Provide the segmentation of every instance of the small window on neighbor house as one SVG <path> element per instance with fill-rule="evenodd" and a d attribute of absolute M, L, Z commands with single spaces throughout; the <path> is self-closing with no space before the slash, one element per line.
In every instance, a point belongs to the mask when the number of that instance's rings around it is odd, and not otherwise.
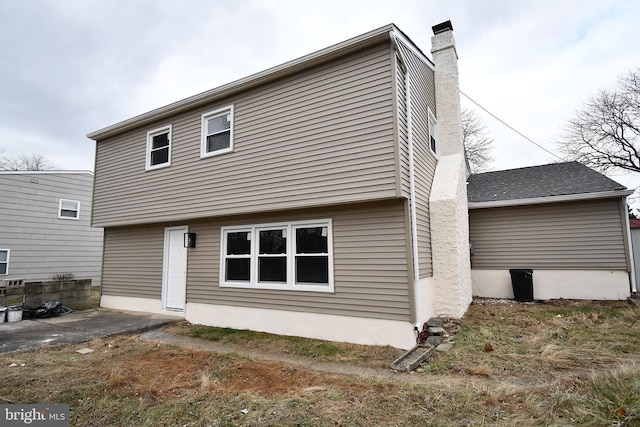
<path fill-rule="evenodd" d="M 9 252 L 11 252 L 7 249 L 0 249 L 0 275 L 7 275 L 9 270 Z"/>
<path fill-rule="evenodd" d="M 233 105 L 225 108 L 206 113 L 202 115 L 201 157 L 206 157 L 224 153 L 233 150 Z"/>
<path fill-rule="evenodd" d="M 172 128 L 171 125 L 164 127 L 147 132 L 147 145 L 146 170 L 154 169 L 169 166 L 171 158 L 171 146 Z"/>
<path fill-rule="evenodd" d="M 79 219 L 80 203 L 79 201 L 60 199 L 59 204 L 59 209 L 58 218 L 65 219 Z"/>
<path fill-rule="evenodd" d="M 429 137 L 430 146 L 432 153 L 437 153 L 437 124 L 436 119 L 431 110 L 428 110 Z"/>

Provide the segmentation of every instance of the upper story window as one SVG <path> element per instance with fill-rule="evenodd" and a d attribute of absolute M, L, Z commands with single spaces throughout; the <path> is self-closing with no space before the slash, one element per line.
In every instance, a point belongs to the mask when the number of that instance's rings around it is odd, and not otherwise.
<path fill-rule="evenodd" d="M 147 145 L 146 166 L 146 170 L 149 170 L 163 167 L 170 166 L 171 156 L 172 125 L 170 125 L 147 132 Z"/>
<path fill-rule="evenodd" d="M 0 249 L 0 275 L 7 275 L 9 270 L 9 249 Z"/>
<path fill-rule="evenodd" d="M 69 200 L 63 199 L 59 199 L 59 205 L 58 218 L 65 219 L 73 219 L 78 220 L 80 211 L 80 201 Z"/>
<path fill-rule="evenodd" d="M 329 292 L 333 292 L 333 269 L 331 220 L 317 220 L 286 223 L 256 225 L 237 227 L 223 227 L 221 231 L 221 263 L 220 286 L 261 289 L 283 289 Z"/>
<path fill-rule="evenodd" d="M 202 119 L 201 153 L 201 157 L 206 157 L 233 151 L 233 106 L 227 107 L 203 114 Z"/>
<path fill-rule="evenodd" d="M 431 151 L 434 153 L 437 153 L 437 122 L 435 117 L 429 108 L 428 113 L 429 138 Z"/>

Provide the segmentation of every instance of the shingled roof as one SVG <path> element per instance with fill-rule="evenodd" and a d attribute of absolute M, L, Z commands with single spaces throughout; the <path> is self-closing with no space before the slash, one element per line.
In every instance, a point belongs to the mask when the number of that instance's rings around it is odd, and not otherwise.
<path fill-rule="evenodd" d="M 515 169 L 474 174 L 469 177 L 467 186 L 468 200 L 470 206 L 493 205 L 513 205 L 526 200 L 542 202 L 546 198 L 562 199 L 571 196 L 578 198 L 588 198 L 580 195 L 621 196 L 627 195 L 632 192 L 615 181 L 577 162 L 566 162 Z"/>

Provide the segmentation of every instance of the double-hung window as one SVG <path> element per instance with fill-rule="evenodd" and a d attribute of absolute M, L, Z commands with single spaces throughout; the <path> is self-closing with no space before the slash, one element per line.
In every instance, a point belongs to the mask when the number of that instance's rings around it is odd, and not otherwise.
<path fill-rule="evenodd" d="M 209 112 L 202 115 L 201 144 L 201 157 L 207 157 L 232 151 L 233 149 L 233 106 L 229 106 L 224 108 Z"/>
<path fill-rule="evenodd" d="M 167 126 L 150 131 L 147 134 L 146 170 L 150 170 L 170 166 L 171 162 L 171 151 L 172 125 Z"/>
<path fill-rule="evenodd" d="M 333 292 L 332 222 L 328 220 L 301 221 L 286 223 L 251 225 L 238 227 L 223 227 L 221 231 L 221 265 L 220 286 L 265 289 L 284 289 L 329 292 Z"/>
<path fill-rule="evenodd" d="M 9 270 L 9 256 L 10 250 L 8 249 L 0 249 L 0 275 L 7 275 Z"/>
<path fill-rule="evenodd" d="M 78 220 L 80 213 L 80 201 L 61 199 L 60 198 L 59 203 L 58 218 L 63 219 L 71 219 Z"/>

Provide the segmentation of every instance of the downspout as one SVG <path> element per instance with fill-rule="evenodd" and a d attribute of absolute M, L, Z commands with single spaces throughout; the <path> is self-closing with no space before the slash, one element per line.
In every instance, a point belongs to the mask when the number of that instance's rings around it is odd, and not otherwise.
<path fill-rule="evenodd" d="M 635 273 L 635 266 L 633 250 L 631 234 L 630 229 L 630 224 L 628 211 L 626 203 L 626 198 L 621 198 L 622 212 L 624 216 L 625 220 L 626 227 L 625 232 L 627 240 L 628 250 L 628 260 L 630 268 L 630 277 L 631 291 L 632 295 L 637 294 L 637 285 Z"/>
<path fill-rule="evenodd" d="M 404 66 L 404 72 L 406 80 L 405 90 L 405 94 L 407 109 L 407 124 L 408 134 L 409 164 L 410 194 L 410 206 L 412 249 L 413 282 L 414 306 L 415 319 L 414 330 L 419 332 L 422 326 L 420 321 L 421 303 L 418 286 L 420 274 L 419 268 L 418 245 L 417 218 L 415 181 L 414 164 L 414 148 L 412 118 L 411 85 L 410 73 L 405 59 L 399 46 L 394 32 L 390 32 L 391 39 L 395 49 L 398 53 Z"/>

